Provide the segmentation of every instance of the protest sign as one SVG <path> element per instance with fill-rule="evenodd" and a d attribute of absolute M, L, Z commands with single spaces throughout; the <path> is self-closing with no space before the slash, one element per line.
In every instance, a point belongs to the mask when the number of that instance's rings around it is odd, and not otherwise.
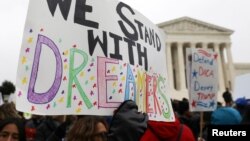
<path fill-rule="evenodd" d="M 189 59 L 187 67 L 190 67 L 187 69 L 189 92 L 189 98 L 190 110 L 193 111 L 212 111 L 216 109 L 217 103 L 218 80 L 218 78 L 217 53 L 214 52 L 210 50 L 202 49 L 198 48 L 200 49 L 191 49 L 191 56 L 190 51 L 186 51 L 189 52 L 186 56 L 190 56 Z"/>
<path fill-rule="evenodd" d="M 94 115 L 112 115 L 114 110 L 125 100 L 131 99 L 137 102 L 140 111 L 147 112 L 150 119 L 154 120 L 169 121 L 173 121 L 174 117 L 169 96 L 165 51 L 165 43 L 158 28 L 141 14 L 124 3 L 114 0 L 81 0 L 73 1 L 69 0 L 59 1 L 48 0 L 38 1 L 31 0 L 29 6 L 20 55 L 17 76 L 17 109 L 21 111 L 34 114 L 57 115 L 61 114 Z"/>

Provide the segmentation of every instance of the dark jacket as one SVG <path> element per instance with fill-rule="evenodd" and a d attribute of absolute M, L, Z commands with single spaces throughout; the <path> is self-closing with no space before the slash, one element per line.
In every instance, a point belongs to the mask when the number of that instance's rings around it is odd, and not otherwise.
<path fill-rule="evenodd" d="M 59 123 L 55 121 L 50 117 L 48 117 L 38 126 L 35 138 L 35 141 L 46 141 L 52 134 L 57 128 L 59 125 Z"/>
<path fill-rule="evenodd" d="M 114 115 L 110 125 L 110 127 L 108 135 L 108 141 L 139 141 L 141 137 L 144 133 L 147 128 L 147 124 L 148 118 L 147 114 L 138 112 L 138 108 L 134 101 L 129 100 L 124 102 L 123 102 L 119 107 Z"/>

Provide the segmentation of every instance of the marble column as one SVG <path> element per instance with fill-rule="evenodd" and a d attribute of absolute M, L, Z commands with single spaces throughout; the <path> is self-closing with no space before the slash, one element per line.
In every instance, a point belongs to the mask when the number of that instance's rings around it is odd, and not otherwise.
<path fill-rule="evenodd" d="M 174 80 L 173 74 L 172 57 L 171 52 L 172 46 L 171 48 L 171 43 L 167 42 L 166 48 L 165 52 L 166 50 L 167 65 L 168 76 L 167 76 L 169 79 L 170 83 L 168 84 L 171 86 L 169 86 L 171 90 L 174 89 L 174 84 L 173 86 Z"/>
<path fill-rule="evenodd" d="M 218 91 L 223 91 L 225 90 L 225 86 L 223 72 L 223 67 L 222 69 L 223 65 L 221 59 L 221 54 L 222 54 L 224 53 L 220 53 L 219 44 L 220 43 L 214 43 L 214 49 L 218 56 L 217 55 L 218 70 L 218 74 L 219 84 Z"/>
<path fill-rule="evenodd" d="M 225 60 L 224 53 L 225 47 L 222 47 L 218 49 L 221 51 L 219 51 L 221 59 L 222 64 L 222 68 L 223 74 L 224 80 L 223 78 L 224 82 L 225 88 L 227 87 L 228 88 L 229 87 L 227 81 L 228 83 L 228 71 L 226 70 L 228 70 L 226 66 L 226 61 Z"/>
<path fill-rule="evenodd" d="M 190 71 L 191 67 L 190 65 L 191 65 L 190 62 L 191 60 L 190 61 L 186 61 L 186 63 L 190 63 L 189 64 L 186 64 L 186 70 L 187 72 L 185 73 L 189 72 L 189 74 L 186 74 L 187 80 L 187 84 L 188 86 L 188 90 L 190 90 L 190 85 L 189 87 L 190 83 L 191 82 L 188 82 L 189 81 L 190 81 L 191 78 L 190 77 L 191 69 Z M 197 44 L 193 42 L 190 43 L 190 49 L 189 47 L 190 51 L 190 56 L 192 54 L 192 50 L 193 50 L 197 47 L 195 45 Z M 188 56 L 184 59 L 189 59 Z"/>
<path fill-rule="evenodd" d="M 230 89 L 233 90 L 234 86 L 234 68 L 232 56 L 231 49 L 231 43 L 227 43 L 226 45 L 226 49 L 227 61 L 229 62 L 227 62 L 229 73 L 229 78 L 230 84 L 228 81 L 229 85 L 228 83 Z"/>
<path fill-rule="evenodd" d="M 179 79 L 180 77 L 179 86 L 180 90 L 182 90 L 186 89 L 185 80 L 185 71 L 184 67 L 185 67 L 184 61 L 183 48 L 182 43 L 178 42 L 177 44 L 178 56 L 178 63 L 179 77 L 180 75 Z"/>

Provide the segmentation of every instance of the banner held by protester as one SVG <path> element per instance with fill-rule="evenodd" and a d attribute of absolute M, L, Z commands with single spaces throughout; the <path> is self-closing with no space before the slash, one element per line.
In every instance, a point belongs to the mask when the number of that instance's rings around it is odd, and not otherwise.
<path fill-rule="evenodd" d="M 218 78 L 217 53 L 214 52 L 210 50 L 202 49 L 189 49 L 192 51 L 186 51 L 192 54 L 188 54 L 189 57 L 187 65 L 188 63 L 187 67 L 190 67 L 187 70 L 188 79 L 189 95 L 190 110 L 193 111 L 212 111 L 216 109 L 217 102 L 218 82 Z"/>
<path fill-rule="evenodd" d="M 169 96 L 165 51 L 165 43 L 157 26 L 148 20 L 141 14 L 124 3 L 118 1 L 102 0 L 90 1 L 92 0 L 79 0 L 75 1 L 67 0 L 55 2 L 51 0 L 43 1 L 31 1 L 29 7 L 20 55 L 17 76 L 17 109 L 21 111 L 36 114 L 52 115 L 61 114 L 81 114 L 104 115 L 112 115 L 114 110 L 125 100 L 130 99 L 134 100 L 138 105 L 140 111 L 147 112 L 150 119 L 164 121 L 174 121 L 174 116 Z"/>

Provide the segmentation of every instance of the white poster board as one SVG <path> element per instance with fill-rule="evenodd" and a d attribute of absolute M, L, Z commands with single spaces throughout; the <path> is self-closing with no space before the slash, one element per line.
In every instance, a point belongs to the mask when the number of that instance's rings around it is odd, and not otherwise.
<path fill-rule="evenodd" d="M 240 75 L 235 78 L 235 86 L 233 94 L 234 100 L 238 99 L 239 98 L 245 97 L 246 99 L 250 99 L 250 85 L 249 87 L 250 81 L 250 73 L 246 74 Z"/>
<path fill-rule="evenodd" d="M 165 51 L 165 42 L 160 33 L 159 28 L 142 15 L 124 3 L 114 0 L 76 0 L 78 1 L 65 0 L 59 4 L 57 1 L 38 0 L 30 0 L 19 61 L 17 79 L 17 109 L 24 112 L 35 114 L 50 115 L 72 114 L 83 115 L 81 114 L 98 115 L 112 115 L 114 110 L 125 100 L 131 99 L 137 102 L 140 111 L 147 112 L 150 119 L 164 121 L 174 121 L 174 116 L 169 96 Z"/>
<path fill-rule="evenodd" d="M 202 49 L 198 48 L 200 49 L 191 49 L 192 54 L 191 61 L 191 65 L 186 65 L 191 67 L 189 68 L 191 69 L 187 69 L 187 73 L 188 77 L 189 95 L 189 100 L 190 110 L 193 111 L 212 111 L 216 109 L 217 105 L 217 100 L 218 82 L 218 78 L 217 53 L 212 52 L 211 50 Z M 186 52 L 190 55 L 190 50 Z"/>

